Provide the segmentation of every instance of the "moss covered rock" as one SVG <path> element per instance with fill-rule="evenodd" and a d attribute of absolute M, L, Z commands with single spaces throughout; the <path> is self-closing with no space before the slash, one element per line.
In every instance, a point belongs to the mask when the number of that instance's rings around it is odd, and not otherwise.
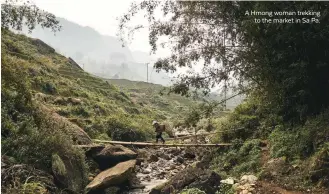
<path fill-rule="evenodd" d="M 53 154 L 52 159 L 52 169 L 55 179 L 57 183 L 60 187 L 75 193 L 81 193 L 84 189 L 85 184 L 86 186 L 86 172 L 85 167 L 83 162 L 80 158 L 72 156 L 68 157 L 69 156 L 61 156 L 57 154 Z"/>

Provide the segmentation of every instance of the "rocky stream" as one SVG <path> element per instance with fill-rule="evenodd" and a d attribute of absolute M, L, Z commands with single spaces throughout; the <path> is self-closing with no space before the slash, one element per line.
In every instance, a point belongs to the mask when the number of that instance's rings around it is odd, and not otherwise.
<path fill-rule="evenodd" d="M 189 185 L 196 187 L 208 187 L 209 193 L 213 193 L 220 182 L 220 178 L 218 174 L 211 172 L 204 168 L 207 154 L 206 149 L 180 148 L 181 147 L 167 148 L 161 147 L 137 149 L 116 145 L 117 146 L 109 145 L 104 148 L 92 148 L 85 153 L 95 162 L 95 173 L 89 176 L 90 182 L 85 189 L 90 193 L 123 193 L 127 194 L 166 193 L 170 193 L 174 190 L 179 190 Z"/>
<path fill-rule="evenodd" d="M 141 186 L 141 188 L 131 190 L 126 193 L 133 194 L 137 194 L 150 193 L 151 190 L 157 186 L 163 184 L 169 180 L 180 171 L 184 169 L 189 165 L 196 161 L 196 155 L 193 153 L 189 153 L 184 150 L 186 149 L 176 148 L 161 148 L 157 149 L 142 149 L 138 150 L 139 155 L 144 157 L 139 159 L 136 167 L 135 168 L 136 176 L 136 180 L 137 184 Z"/>

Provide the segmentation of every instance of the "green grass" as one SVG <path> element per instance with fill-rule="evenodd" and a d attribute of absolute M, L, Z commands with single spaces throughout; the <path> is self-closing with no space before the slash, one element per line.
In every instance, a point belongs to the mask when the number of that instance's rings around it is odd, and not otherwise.
<path fill-rule="evenodd" d="M 168 95 L 168 90 L 163 86 L 156 84 L 149 83 L 145 82 L 139 82 L 121 79 L 105 79 L 110 83 L 114 84 L 127 93 L 129 97 L 139 104 L 143 104 L 143 106 L 149 107 L 153 110 L 157 111 L 161 111 L 164 116 L 168 118 L 173 118 L 182 116 L 185 112 L 189 110 L 189 107 L 201 102 L 201 99 L 197 100 L 193 100 L 190 98 L 183 97 L 176 94 L 172 94 Z"/>
<path fill-rule="evenodd" d="M 160 93 L 165 87 L 155 84 L 125 80 L 106 80 L 90 74 L 70 64 L 67 58 L 54 52 L 49 52 L 34 40 L 23 35 L 17 35 L 6 30 L 2 35 L 2 44 L 3 56 L 9 57 L 11 65 L 18 65 L 20 71 L 27 76 L 27 81 L 31 86 L 31 93 L 35 95 L 42 92 L 46 99 L 35 99 L 48 107 L 54 110 L 59 114 L 72 120 L 86 131 L 93 138 L 100 137 L 111 137 L 113 131 L 117 131 L 116 126 L 120 126 L 124 130 L 130 129 L 142 132 L 145 140 L 153 137 L 152 120 L 157 120 L 162 121 L 180 117 L 193 105 L 198 102 L 175 94 L 167 95 L 168 94 L 160 95 Z M 69 98 L 78 99 L 83 103 L 80 104 L 73 104 L 69 102 Z M 113 127 L 110 120 L 115 120 L 117 125 Z"/>
<path fill-rule="evenodd" d="M 156 111 L 148 107 L 144 107 L 132 101 L 132 99 L 118 88 L 112 84 L 110 84 L 103 80 L 95 77 L 69 64 L 68 59 L 56 53 L 40 53 L 38 47 L 32 44 L 34 40 L 21 35 L 16 35 L 10 32 L 2 33 L 2 40 L 3 56 L 7 57 L 12 65 L 19 65 L 20 71 L 27 75 L 27 80 L 32 87 L 31 94 L 44 93 L 47 100 L 36 99 L 55 111 L 61 115 L 76 121 L 80 126 L 88 132 L 94 131 L 88 134 L 94 138 L 105 132 L 111 136 L 111 129 L 107 123 L 111 118 L 115 118 L 123 128 L 130 128 L 139 131 L 143 131 L 145 137 L 151 136 L 152 129 L 150 123 L 161 115 L 161 111 Z M 73 104 L 68 102 L 68 98 L 72 98 L 81 100 L 82 104 Z M 87 118 L 90 122 L 83 122 Z M 120 118 L 125 118 L 121 122 Z M 97 127 L 99 131 L 95 130 Z M 62 103 L 57 102 L 62 101 Z"/>

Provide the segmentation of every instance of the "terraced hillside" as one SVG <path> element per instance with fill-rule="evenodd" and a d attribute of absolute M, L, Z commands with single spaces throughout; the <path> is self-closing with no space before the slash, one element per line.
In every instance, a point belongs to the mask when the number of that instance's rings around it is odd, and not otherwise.
<path fill-rule="evenodd" d="M 145 139 L 150 138 L 153 133 L 150 123 L 154 120 L 164 120 L 172 114 L 177 113 L 186 108 L 195 102 L 180 96 L 160 96 L 158 93 L 162 87 L 157 84 L 150 88 L 148 83 L 145 88 L 141 87 L 133 93 L 131 88 L 125 89 L 117 87 L 113 84 L 117 84 L 114 80 L 108 81 L 98 78 L 81 70 L 72 60 L 58 54 L 50 47 L 39 40 L 25 37 L 27 36 L 12 34 L 14 33 L 5 30 L 2 34 L 2 57 L 3 67 L 8 75 L 4 77 L 15 77 L 11 74 L 20 74 L 24 75 L 24 82 L 28 83 L 28 88 L 34 96 L 34 100 L 43 104 L 60 115 L 65 117 L 82 128 L 93 138 L 114 139 L 129 138 L 121 134 L 132 130 L 137 134 L 138 138 Z M 136 82 L 139 85 L 144 83 Z M 126 81 L 130 84 L 134 82 Z"/>
<path fill-rule="evenodd" d="M 162 112 L 162 115 L 169 117 L 174 117 L 181 116 L 185 112 L 189 110 L 187 109 L 197 103 L 201 102 L 201 99 L 197 100 L 193 100 L 190 98 L 183 97 L 176 94 L 172 94 L 168 95 L 165 87 L 160 85 L 151 83 L 143 82 L 139 82 L 121 79 L 108 79 L 107 81 L 117 86 L 122 90 L 126 92 L 133 101 L 143 106 L 147 106 L 155 110 Z"/>

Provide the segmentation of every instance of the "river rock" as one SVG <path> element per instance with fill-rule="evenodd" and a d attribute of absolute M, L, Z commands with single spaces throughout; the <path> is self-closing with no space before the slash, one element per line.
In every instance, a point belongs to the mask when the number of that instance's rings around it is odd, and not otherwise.
<path fill-rule="evenodd" d="M 161 158 L 160 158 L 157 163 L 157 166 L 162 168 L 166 166 L 167 162 L 167 161 Z"/>
<path fill-rule="evenodd" d="M 194 187 L 199 188 L 205 190 L 207 194 L 214 194 L 218 189 L 218 187 L 220 183 L 220 177 L 217 173 L 196 168 L 190 166 L 185 169 L 179 172 L 175 175 L 168 181 L 167 182 L 152 189 L 150 193 L 154 193 L 165 194 L 170 193 L 174 190 L 179 191 L 186 187 Z"/>
<path fill-rule="evenodd" d="M 184 159 L 182 157 L 178 156 L 176 159 L 176 161 L 180 163 L 184 163 Z"/>
<path fill-rule="evenodd" d="M 187 159 L 194 159 L 196 157 L 195 150 L 190 148 L 189 148 L 185 149 L 185 150 L 183 154 L 183 157 Z"/>
<path fill-rule="evenodd" d="M 221 182 L 221 183 L 233 185 L 234 183 L 234 179 L 231 177 L 228 178 L 224 180 L 219 181 Z"/>
<path fill-rule="evenodd" d="M 194 159 L 196 156 L 193 152 L 189 150 L 190 151 L 186 150 L 184 154 L 184 158 L 190 159 Z"/>
<path fill-rule="evenodd" d="M 95 190 L 109 188 L 107 187 L 118 185 L 128 180 L 131 175 L 136 164 L 136 160 L 130 160 L 128 161 L 122 162 L 118 164 L 113 167 L 101 172 L 101 173 L 96 176 L 92 182 L 87 185 L 86 189 L 87 193 L 89 193 Z"/>
<path fill-rule="evenodd" d="M 154 154 L 153 154 L 149 157 L 148 161 L 151 162 L 157 162 L 159 160 L 158 156 L 157 156 Z"/>
<path fill-rule="evenodd" d="M 136 159 L 137 155 L 138 154 L 129 149 L 123 146 L 119 145 L 108 145 L 93 157 L 94 159 L 98 164 L 100 169 L 103 170 L 107 169 L 121 162 L 127 161 L 132 159 Z"/>
<path fill-rule="evenodd" d="M 171 159 L 170 156 L 162 152 L 162 153 L 159 154 L 159 157 L 165 159 L 166 160 L 170 160 Z"/>
<path fill-rule="evenodd" d="M 144 163 L 144 159 L 142 158 L 136 158 L 136 165 L 141 165 L 142 163 L 143 161 Z"/>
<path fill-rule="evenodd" d="M 172 148 L 173 149 L 169 150 L 169 153 L 173 155 L 173 156 L 177 156 L 181 153 L 181 149 L 179 148 Z"/>
<path fill-rule="evenodd" d="M 153 171 L 151 169 L 147 168 L 143 170 L 142 173 L 145 174 L 149 174 Z"/>
<path fill-rule="evenodd" d="M 151 181 L 151 178 L 149 175 L 145 176 L 144 180 L 145 179 L 147 181 Z"/>
<path fill-rule="evenodd" d="M 240 184 L 248 183 L 251 184 L 255 184 L 258 179 L 256 176 L 252 175 L 244 175 L 241 177 Z"/>
<path fill-rule="evenodd" d="M 208 194 L 215 194 L 218 189 L 220 185 L 221 177 L 216 172 L 212 171 L 212 172 L 205 173 L 205 174 L 201 176 L 196 180 L 188 186 L 191 188 L 197 188 L 201 190 L 206 192 Z"/>
<path fill-rule="evenodd" d="M 139 158 L 145 158 L 143 159 L 149 158 L 150 154 L 151 154 L 149 150 L 143 149 L 137 149 L 136 151 L 138 155 Z"/>

